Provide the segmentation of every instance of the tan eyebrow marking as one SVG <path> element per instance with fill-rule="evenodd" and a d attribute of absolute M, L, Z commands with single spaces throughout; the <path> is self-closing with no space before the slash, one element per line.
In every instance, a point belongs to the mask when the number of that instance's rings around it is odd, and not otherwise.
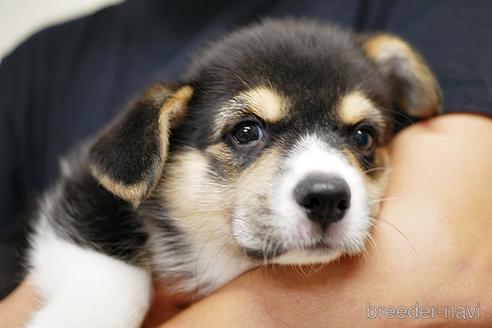
<path fill-rule="evenodd" d="M 278 122 L 286 116 L 285 99 L 275 91 L 266 87 L 256 87 L 241 93 L 233 99 L 246 102 L 250 106 L 246 109 L 265 121 L 271 123 Z"/>
<path fill-rule="evenodd" d="M 214 121 L 214 131 L 211 140 L 217 139 L 221 134 L 224 126 L 238 118 L 243 117 L 248 113 L 253 114 L 268 123 L 274 123 L 279 121 L 287 116 L 287 100 L 277 92 L 267 87 L 260 86 L 242 92 L 227 101 L 219 111 Z"/>
<path fill-rule="evenodd" d="M 374 103 L 360 91 L 354 91 L 342 97 L 338 104 L 337 109 L 339 116 L 344 124 L 349 125 L 354 125 L 370 115 L 380 114 Z"/>

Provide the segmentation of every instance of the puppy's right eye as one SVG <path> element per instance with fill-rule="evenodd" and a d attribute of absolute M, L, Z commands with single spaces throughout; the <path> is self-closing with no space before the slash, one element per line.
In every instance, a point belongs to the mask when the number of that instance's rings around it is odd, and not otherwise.
<path fill-rule="evenodd" d="M 264 138 L 264 133 L 263 128 L 259 122 L 251 120 L 246 120 L 248 121 L 243 121 L 237 124 L 231 131 L 231 137 L 234 142 L 239 145 L 250 145 L 255 144 L 260 141 Z"/>

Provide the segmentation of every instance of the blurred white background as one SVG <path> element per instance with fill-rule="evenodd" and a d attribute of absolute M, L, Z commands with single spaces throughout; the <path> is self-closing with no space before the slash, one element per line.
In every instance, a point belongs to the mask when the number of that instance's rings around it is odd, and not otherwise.
<path fill-rule="evenodd" d="M 124 0 L 0 0 L 0 59 L 10 52 L 18 44 L 34 32 L 38 31 L 44 27 L 93 12 L 100 8 L 116 3 L 122 2 Z"/>

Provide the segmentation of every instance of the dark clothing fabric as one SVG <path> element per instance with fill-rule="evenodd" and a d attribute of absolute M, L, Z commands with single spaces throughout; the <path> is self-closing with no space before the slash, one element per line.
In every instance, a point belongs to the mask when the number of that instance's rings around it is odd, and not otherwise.
<path fill-rule="evenodd" d="M 154 80 L 176 80 L 183 72 L 193 51 L 235 27 L 255 21 L 263 17 L 305 17 L 334 22 L 359 31 L 384 30 L 395 33 L 410 41 L 421 51 L 437 75 L 443 89 L 446 111 L 470 111 L 492 114 L 492 2 L 473 0 L 450 1 L 404 0 L 351 1 L 343 0 L 296 0 L 204 1 L 129 0 L 121 4 L 104 9 L 94 14 L 43 30 L 28 39 L 3 60 L 0 66 L 0 153 L 4 155 L 0 163 L 0 294 L 12 286 L 12 274 L 16 269 L 13 263 L 17 263 L 15 222 L 26 215 L 33 200 L 56 179 L 58 172 L 58 157 L 106 124 L 119 110 L 147 84 Z"/>

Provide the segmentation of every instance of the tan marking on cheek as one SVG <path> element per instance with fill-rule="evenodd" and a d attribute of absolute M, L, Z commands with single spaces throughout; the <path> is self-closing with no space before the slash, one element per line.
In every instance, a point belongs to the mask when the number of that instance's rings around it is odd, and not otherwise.
<path fill-rule="evenodd" d="M 351 165 L 361 171 L 362 171 L 362 168 L 355 154 L 348 148 L 345 148 L 341 150 Z"/>
<path fill-rule="evenodd" d="M 368 116 L 375 115 L 379 114 L 379 111 L 370 99 L 363 94 L 362 92 L 358 91 L 354 91 L 342 97 L 337 107 L 337 111 L 342 122 L 346 125 L 354 125 L 361 121 Z"/>
<path fill-rule="evenodd" d="M 222 243 L 231 238 L 229 224 L 229 219 L 231 215 L 231 201 L 229 186 L 222 185 L 211 179 L 209 172 L 210 170 L 206 156 L 198 150 L 191 149 L 175 155 L 170 159 L 164 178 L 158 188 L 158 196 L 163 199 L 167 209 L 172 217 L 177 220 L 179 226 L 193 238 L 204 242 L 217 239 L 216 243 Z"/>
<path fill-rule="evenodd" d="M 278 169 L 278 165 L 280 158 L 279 152 L 276 148 L 271 148 L 263 152 L 261 156 L 244 171 L 238 181 L 239 183 L 243 183 L 250 184 L 251 179 L 253 184 L 257 184 L 263 181 L 268 181 L 272 174 L 274 172 Z"/>
<path fill-rule="evenodd" d="M 212 145 L 206 148 L 206 153 L 217 161 L 221 171 L 219 175 L 223 170 L 224 176 L 218 177 L 226 180 L 230 179 L 234 177 L 238 174 L 238 170 L 239 164 L 236 159 L 231 152 L 230 148 L 225 144 L 224 142 Z"/>
<path fill-rule="evenodd" d="M 374 165 L 373 169 L 368 169 L 373 171 L 370 173 L 362 173 L 363 178 L 367 193 L 369 201 L 369 207 L 372 213 L 375 214 L 381 204 L 381 199 L 384 195 L 386 189 L 388 176 L 389 152 L 385 146 L 376 150 Z"/>
<path fill-rule="evenodd" d="M 343 152 L 350 164 L 358 171 L 362 178 L 367 193 L 368 201 L 368 206 L 371 213 L 375 214 L 378 209 L 380 204 L 376 201 L 381 198 L 386 186 L 386 170 L 381 170 L 381 167 L 384 167 L 386 163 L 385 160 L 384 155 L 386 151 L 384 148 L 376 149 L 374 169 L 369 168 L 367 173 L 362 167 L 355 154 L 350 149 L 344 149 Z"/>
<path fill-rule="evenodd" d="M 343 149 L 343 152 L 349 162 L 359 173 L 362 178 L 366 191 L 368 199 L 368 205 L 370 212 L 375 215 L 380 205 L 380 200 L 384 193 L 387 183 L 388 170 L 387 166 L 389 161 L 388 151 L 386 147 L 376 148 L 374 163 L 373 167 L 366 170 L 363 169 L 356 156 L 350 149 Z"/>
<path fill-rule="evenodd" d="M 387 147 L 381 147 L 377 149 L 376 148 L 375 161 L 375 167 L 387 167 L 389 163 L 389 151 Z"/>
<path fill-rule="evenodd" d="M 258 87 L 249 90 L 238 95 L 236 98 L 243 100 L 250 104 L 249 110 L 262 119 L 267 122 L 274 123 L 283 119 L 287 114 L 285 105 L 286 101 L 284 98 L 275 91 L 269 88 L 263 87 Z"/>
<path fill-rule="evenodd" d="M 270 210 L 266 207 L 268 204 L 268 196 L 274 191 L 272 183 L 279 166 L 281 160 L 280 151 L 274 148 L 270 148 L 263 153 L 262 156 L 249 166 L 245 171 L 241 173 L 234 186 L 234 192 L 237 206 L 241 207 L 242 212 L 252 220 L 256 220 L 261 219 L 265 210 Z"/>
<path fill-rule="evenodd" d="M 225 143 L 217 143 L 219 144 L 214 144 L 206 148 L 206 152 L 222 163 L 226 164 L 230 164 L 234 162 L 234 157 L 229 148 Z"/>

